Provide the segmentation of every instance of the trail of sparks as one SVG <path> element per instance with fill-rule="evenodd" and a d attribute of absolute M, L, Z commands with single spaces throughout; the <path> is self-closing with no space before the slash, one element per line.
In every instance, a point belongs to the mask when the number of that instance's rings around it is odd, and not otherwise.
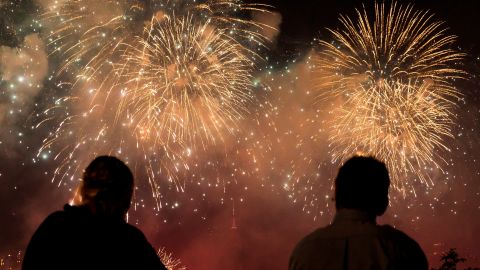
<path fill-rule="evenodd" d="M 180 260 L 174 258 L 172 253 L 170 253 L 163 247 L 158 250 L 157 254 L 162 262 L 168 270 L 185 270 L 188 269 L 184 266 L 183 266 Z"/>
<path fill-rule="evenodd" d="M 333 161 L 342 160 L 357 152 L 372 154 L 386 161 L 391 173 L 394 187 L 404 192 L 414 192 L 410 178 L 417 178 L 423 183 L 429 185 L 433 184 L 427 171 L 442 169 L 437 159 L 444 161 L 440 154 L 442 150 L 450 150 L 443 143 L 444 138 L 452 137 L 451 130 L 455 101 L 461 95 L 453 84 L 453 80 L 464 77 L 464 72 L 454 66 L 463 58 L 463 54 L 451 48 L 456 37 L 447 34 L 442 22 L 433 21 L 433 15 L 426 11 L 416 11 L 412 5 L 400 6 L 394 2 L 388 10 L 384 4 L 375 4 L 375 17 L 372 25 L 366 10 L 357 10 L 358 21 L 348 17 L 340 16 L 341 28 L 337 30 L 330 30 L 334 38 L 333 42 L 319 41 L 320 50 L 314 60 L 315 70 L 318 79 L 316 86 L 320 91 L 320 98 L 342 104 L 332 111 L 336 118 L 331 125 L 330 143 Z"/>
<path fill-rule="evenodd" d="M 144 138 L 150 136 L 166 142 L 179 140 L 193 146 L 198 140 L 203 145 L 207 142 L 222 138 L 225 131 L 232 133 L 236 122 L 247 112 L 246 105 L 253 98 L 250 92 L 252 63 L 242 52 L 243 46 L 208 23 L 202 24 L 195 23 L 190 15 L 182 18 L 168 18 L 162 21 L 155 19 L 148 25 L 142 38 L 137 39 L 136 44 L 129 45 L 124 54 L 124 59 L 114 70 L 122 79 L 122 98 L 117 111 L 117 115 L 125 115 L 134 125 L 134 131 Z"/>
<path fill-rule="evenodd" d="M 59 162 L 52 180 L 60 185 L 70 186 L 69 182 L 76 181 L 81 171 L 96 154 L 113 154 L 121 157 L 133 167 L 139 175 L 147 178 L 152 195 L 156 202 L 155 210 L 162 208 L 162 200 L 168 190 L 185 191 L 186 179 L 179 180 L 180 171 L 189 171 L 188 157 L 195 151 L 203 151 L 211 144 L 221 144 L 225 135 L 235 132 L 236 122 L 246 115 L 248 103 L 252 101 L 252 72 L 266 39 L 261 33 L 262 24 L 251 21 L 241 14 L 247 12 L 266 12 L 266 6 L 255 4 L 245 4 L 240 1 L 205 1 L 201 3 L 186 1 L 111 1 L 74 0 L 70 1 L 51 1 L 46 6 L 46 12 L 41 16 L 45 28 L 50 30 L 47 37 L 52 56 L 60 61 L 57 74 L 59 92 L 63 91 L 63 97 L 57 98 L 54 105 L 42 113 L 37 127 L 56 126 L 45 140 L 38 152 L 38 157 L 51 156 Z"/>

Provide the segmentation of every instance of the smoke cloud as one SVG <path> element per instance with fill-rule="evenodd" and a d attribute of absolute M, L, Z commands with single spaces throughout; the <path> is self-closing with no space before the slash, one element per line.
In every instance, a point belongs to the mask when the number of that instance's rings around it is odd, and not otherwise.
<path fill-rule="evenodd" d="M 278 36 L 280 32 L 280 27 L 282 20 L 282 16 L 280 13 L 271 11 L 273 12 L 254 12 L 253 15 L 253 20 L 263 26 L 261 28 L 263 34 L 270 42 L 275 43 Z"/>
<path fill-rule="evenodd" d="M 48 61 L 47 54 L 45 51 L 45 46 L 38 34 L 31 34 L 26 36 L 22 45 L 17 48 L 13 48 L 5 46 L 0 46 L 0 69 L 1 79 L 6 85 L 5 89 L 11 94 L 12 99 L 18 102 L 28 102 L 32 97 L 36 96 L 43 86 L 42 82 L 47 74 L 48 70 Z"/>
<path fill-rule="evenodd" d="M 30 112 L 32 103 L 35 98 L 43 88 L 43 82 L 48 73 L 48 59 L 44 44 L 38 34 L 31 34 L 26 36 L 21 46 L 15 48 L 6 46 L 0 46 L 0 89 L 1 93 L 0 102 L 0 143 L 3 144 L 3 149 L 9 157 L 14 157 L 18 138 L 23 136 L 23 132 L 17 127 L 25 122 L 25 118 Z"/>

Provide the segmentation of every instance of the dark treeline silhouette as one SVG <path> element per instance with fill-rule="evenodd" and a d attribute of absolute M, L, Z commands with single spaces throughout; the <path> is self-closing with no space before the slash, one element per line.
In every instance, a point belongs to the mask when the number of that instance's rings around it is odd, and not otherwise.
<path fill-rule="evenodd" d="M 442 263 L 440 267 L 438 268 L 433 268 L 430 270 L 457 270 L 457 264 L 466 262 L 467 260 L 459 255 L 455 248 L 450 248 L 448 252 L 443 253 L 440 260 Z M 476 267 L 467 267 L 469 268 L 465 268 L 465 270 L 480 270 L 480 268 Z"/>

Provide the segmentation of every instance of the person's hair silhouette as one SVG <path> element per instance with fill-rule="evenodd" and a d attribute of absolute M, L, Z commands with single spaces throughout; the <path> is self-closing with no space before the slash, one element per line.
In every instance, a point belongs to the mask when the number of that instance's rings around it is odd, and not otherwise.
<path fill-rule="evenodd" d="M 372 157 L 355 156 L 350 159 L 341 167 L 335 180 L 335 201 L 336 209 L 357 209 L 379 217 L 386 211 L 389 201 L 388 195 L 390 182 L 388 171 L 385 164 Z"/>
<path fill-rule="evenodd" d="M 130 170 L 123 162 L 116 158 L 111 156 L 99 156 L 92 161 L 85 170 L 83 174 L 83 178 L 79 188 L 80 198 L 81 204 L 86 205 L 96 214 L 124 217 L 130 207 L 134 184 L 134 179 Z"/>
<path fill-rule="evenodd" d="M 159 269 L 166 270 L 165 266 L 161 262 L 154 250 L 140 230 L 125 222 L 125 216 L 130 206 L 134 184 L 134 178 L 129 168 L 118 158 L 110 156 L 99 156 L 91 162 L 85 170 L 79 188 L 80 197 L 76 206 L 65 205 L 64 210 L 55 212 L 42 223 L 34 234 L 26 250 L 22 266 L 22 270 L 41 269 Z"/>
<path fill-rule="evenodd" d="M 388 171 L 384 163 L 372 157 L 354 156 L 344 163 L 340 169 L 335 180 L 335 204 L 337 212 L 331 225 L 319 229 L 308 235 L 298 243 L 291 256 L 289 270 L 339 269 L 343 270 L 356 269 L 376 269 L 380 270 L 387 269 L 417 269 L 425 270 L 429 268 L 425 255 L 418 244 L 404 233 L 387 225 L 376 225 L 376 217 L 383 215 L 389 205 L 389 199 L 388 195 L 390 183 Z"/>

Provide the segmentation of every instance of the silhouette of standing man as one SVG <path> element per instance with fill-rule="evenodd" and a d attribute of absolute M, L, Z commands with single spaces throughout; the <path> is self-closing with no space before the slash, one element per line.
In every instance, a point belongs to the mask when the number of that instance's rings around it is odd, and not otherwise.
<path fill-rule="evenodd" d="M 139 269 L 166 270 L 154 250 L 140 230 L 125 222 L 125 217 L 130 206 L 134 184 L 133 176 L 129 168 L 117 158 L 109 156 L 100 156 L 93 160 L 85 170 L 79 189 L 81 197 L 81 202 L 79 206 L 65 205 L 64 210 L 56 212 L 47 217 L 34 234 L 27 248 L 22 266 L 22 270 L 93 269 Z"/>
<path fill-rule="evenodd" d="M 388 193 L 390 181 L 386 165 L 372 157 L 363 157 L 357 156 L 350 159 L 340 168 L 335 183 L 335 191 L 336 215 L 331 225 L 319 229 L 308 235 L 298 243 L 291 256 L 289 266 L 290 270 L 376 270 L 393 269 L 418 270 L 428 270 L 428 264 L 425 255 L 419 245 L 412 239 L 402 232 L 390 226 L 376 224 L 376 217 L 383 215 L 387 208 L 389 202 Z"/>

